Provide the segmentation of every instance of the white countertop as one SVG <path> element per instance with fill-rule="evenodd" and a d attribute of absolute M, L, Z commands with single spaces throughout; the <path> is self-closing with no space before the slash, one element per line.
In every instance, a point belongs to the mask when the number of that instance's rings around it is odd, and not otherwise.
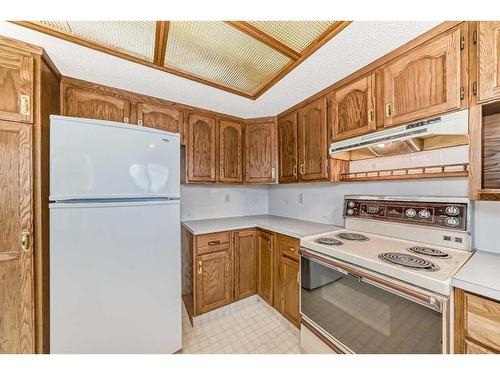
<path fill-rule="evenodd" d="M 469 260 L 454 276 L 452 282 L 453 286 L 461 289 L 487 297 L 500 301 L 500 253 L 494 253 L 481 251 L 477 251 Z"/>
<path fill-rule="evenodd" d="M 182 221 L 182 223 L 189 231 L 195 235 L 243 229 L 256 227 L 297 238 L 313 235 L 325 232 L 330 232 L 342 228 L 337 226 L 326 224 L 289 218 L 285 217 L 270 215 L 254 215 L 250 216 L 244 216 Z"/>

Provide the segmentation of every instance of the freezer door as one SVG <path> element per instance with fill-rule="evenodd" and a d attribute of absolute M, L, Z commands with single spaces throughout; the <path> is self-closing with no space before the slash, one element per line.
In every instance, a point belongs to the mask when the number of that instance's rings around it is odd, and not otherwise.
<path fill-rule="evenodd" d="M 54 201 L 72 199 L 154 197 L 179 197 L 180 171 L 180 146 L 179 135 L 153 129 L 113 122 L 56 116 L 51 116 L 50 141 L 50 198 Z"/>
<path fill-rule="evenodd" d="M 52 353 L 172 353 L 181 349 L 181 277 L 179 204 L 160 202 L 135 202 L 131 203 L 71 204 L 50 204 L 50 349 Z"/>

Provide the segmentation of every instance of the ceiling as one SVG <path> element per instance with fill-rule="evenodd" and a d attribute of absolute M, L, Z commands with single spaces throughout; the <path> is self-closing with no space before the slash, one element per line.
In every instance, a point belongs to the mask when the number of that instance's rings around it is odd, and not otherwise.
<path fill-rule="evenodd" d="M 56 37 L 155 68 L 231 92 L 255 100 L 325 43 L 350 24 L 346 21 L 21 21 L 15 23 Z"/>
<path fill-rule="evenodd" d="M 354 21 L 258 98 L 253 100 L 204 84 L 105 53 L 4 21 L 0 21 L 0 34 L 43 47 L 63 75 L 73 77 L 194 106 L 246 118 L 275 115 L 341 79 L 435 26 L 441 22 L 388 22 Z"/>

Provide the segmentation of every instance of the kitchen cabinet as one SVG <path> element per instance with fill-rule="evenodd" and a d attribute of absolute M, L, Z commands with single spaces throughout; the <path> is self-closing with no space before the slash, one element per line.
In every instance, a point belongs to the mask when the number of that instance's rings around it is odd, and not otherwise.
<path fill-rule="evenodd" d="M 382 72 L 383 76 L 383 87 L 385 112 L 384 121 L 384 126 L 388 127 L 410 121 L 421 119 L 438 114 L 458 109 L 461 107 L 461 55 L 461 28 L 457 26 L 398 57 L 384 67 Z"/>
<path fill-rule="evenodd" d="M 327 117 L 326 108 L 327 110 L 326 98 L 321 98 L 305 106 L 298 111 L 298 140 L 299 172 L 301 181 L 319 181 L 328 179 L 328 144 Z"/>
<path fill-rule="evenodd" d="M 500 353 L 500 302 L 496 301 L 464 291 L 460 289 L 455 289 L 455 353 L 483 354 L 490 353 Z"/>
<path fill-rule="evenodd" d="M 74 117 L 95 119 L 119 122 L 129 123 L 131 114 L 131 101 L 120 96 L 111 95 L 103 92 L 98 88 L 91 88 L 68 85 L 64 89 L 64 106 L 63 115 Z"/>
<path fill-rule="evenodd" d="M 0 121 L 0 220 L 1 224 L 0 229 L 0 353 L 31 353 L 35 351 L 34 333 L 35 329 L 34 314 L 33 214 L 32 167 L 32 127 L 24 124 Z"/>
<path fill-rule="evenodd" d="M 257 290 L 257 259 L 258 259 L 256 239 L 256 231 L 252 229 L 250 230 L 246 230 L 233 232 L 234 244 L 234 255 L 235 263 L 234 278 L 235 300 L 239 300 L 250 296 L 256 294 Z"/>
<path fill-rule="evenodd" d="M 0 120 L 33 123 L 33 112 L 34 58 L 30 53 L 6 44 L 0 44 Z"/>
<path fill-rule="evenodd" d="M 478 101 L 483 102 L 495 99 L 500 99 L 500 21 L 482 21 L 478 23 L 477 33 L 478 83 Z"/>
<path fill-rule="evenodd" d="M 243 154 L 243 124 L 238 122 L 226 120 L 220 120 L 219 127 L 219 182 L 238 183 L 243 182 L 242 164 Z"/>
<path fill-rule="evenodd" d="M 292 112 L 292 113 L 278 120 L 278 147 L 279 169 L 279 183 L 294 182 L 298 182 L 298 155 L 297 151 L 298 145 L 297 112 Z"/>
<path fill-rule="evenodd" d="M 337 141 L 361 135 L 375 131 L 376 127 L 375 75 L 373 73 L 369 75 L 356 80 L 337 90 L 329 95 L 330 101 L 330 117 L 333 130 L 333 140 Z"/>
<path fill-rule="evenodd" d="M 145 103 L 137 103 L 137 124 L 140 125 L 174 133 L 179 133 L 183 138 L 184 134 L 183 130 L 184 120 L 184 111 L 173 107 L 159 104 Z"/>
<path fill-rule="evenodd" d="M 210 117 L 198 114 L 190 113 L 188 119 L 188 138 L 186 147 L 187 157 L 187 179 L 191 182 L 216 182 L 216 122 L 215 118 Z"/>
<path fill-rule="evenodd" d="M 277 149 L 276 136 L 276 122 L 274 118 L 266 118 L 262 119 L 245 120 L 245 140 L 244 144 L 245 152 L 245 183 L 273 183 L 277 181 L 276 170 L 276 153 Z"/>
<path fill-rule="evenodd" d="M 300 292 L 299 281 L 299 263 L 287 257 L 282 256 L 280 261 L 281 291 L 281 313 L 290 321 L 298 327 L 300 324 L 299 295 Z"/>
<path fill-rule="evenodd" d="M 257 291 L 259 296 L 269 304 L 273 306 L 274 268 L 274 236 L 272 233 L 261 231 L 257 231 L 257 238 L 258 263 L 257 272 Z"/>

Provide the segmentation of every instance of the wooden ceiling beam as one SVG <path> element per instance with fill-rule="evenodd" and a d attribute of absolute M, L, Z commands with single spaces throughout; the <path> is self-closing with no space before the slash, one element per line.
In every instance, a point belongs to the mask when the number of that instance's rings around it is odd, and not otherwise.
<path fill-rule="evenodd" d="M 277 51 L 287 56 L 293 60 L 298 60 L 301 58 L 301 54 L 266 33 L 249 23 L 244 21 L 223 21 L 227 24 L 242 32 L 259 41 L 263 43 Z"/>
<path fill-rule="evenodd" d="M 153 63 L 159 66 L 164 66 L 166 51 L 169 29 L 170 25 L 170 21 L 156 21 L 156 26 Z"/>

